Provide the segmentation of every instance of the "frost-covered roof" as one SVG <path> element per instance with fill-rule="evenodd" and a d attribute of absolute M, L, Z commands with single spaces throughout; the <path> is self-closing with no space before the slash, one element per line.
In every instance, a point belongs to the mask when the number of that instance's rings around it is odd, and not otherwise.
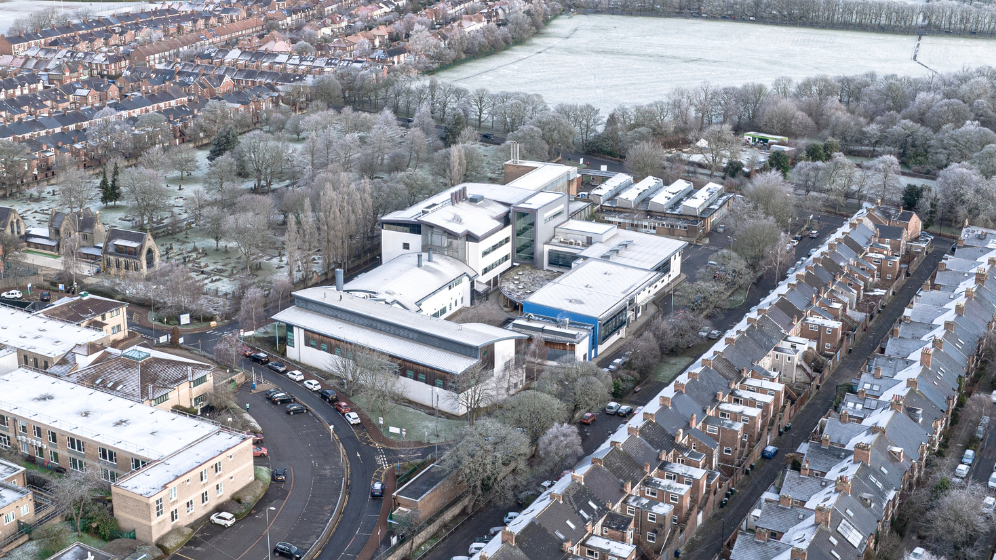
<path fill-rule="evenodd" d="M 106 336 L 102 331 L 73 324 L 41 315 L 34 315 L 28 312 L 8 306 L 0 305 L 0 344 L 7 346 L 58 359 L 78 345 L 102 340 Z"/>
<path fill-rule="evenodd" d="M 151 497 L 164 490 L 170 483 L 240 444 L 249 440 L 249 436 L 241 433 L 218 430 L 170 456 L 155 462 L 117 482 L 115 487 L 146 497 Z M 223 475 L 228 460 L 222 460 Z"/>

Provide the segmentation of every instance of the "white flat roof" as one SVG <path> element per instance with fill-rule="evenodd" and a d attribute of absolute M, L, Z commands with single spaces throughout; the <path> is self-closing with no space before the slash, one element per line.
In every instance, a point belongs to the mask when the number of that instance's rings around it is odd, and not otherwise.
<path fill-rule="evenodd" d="M 197 468 L 228 450 L 233 448 L 249 437 L 244 434 L 219 430 L 184 449 L 180 452 L 150 465 L 118 482 L 117 487 L 146 497 L 150 497 L 162 491 L 173 481 Z"/>
<path fill-rule="evenodd" d="M 581 257 L 591 259 L 605 259 L 615 263 L 647 270 L 651 270 L 663 261 L 669 258 L 687 246 L 686 242 L 662 236 L 618 228 L 615 234 L 601 242 L 594 243 L 579 253 Z M 608 257 L 603 257 L 614 250 L 615 254 Z"/>
<path fill-rule="evenodd" d="M 626 266 L 599 259 L 589 259 L 546 285 L 527 298 L 525 302 L 597 318 L 610 311 L 629 298 L 632 293 L 653 280 L 659 273 Z"/>
<path fill-rule="evenodd" d="M 72 324 L 40 315 L 34 315 L 26 311 L 7 306 L 0 305 L 0 344 L 53 358 L 53 363 L 78 345 L 103 340 L 106 335 L 101 331 Z"/>
<path fill-rule="evenodd" d="M 41 373 L 21 368 L 0 376 L 0 410 L 105 444 L 143 458 L 154 460 L 168 456 L 220 428 L 216 424 L 144 405 L 124 398 L 85 387 Z"/>
<path fill-rule="evenodd" d="M 426 211 L 430 212 L 437 208 L 449 206 L 451 193 L 460 189 L 466 187 L 468 196 L 478 194 L 488 199 L 510 207 L 528 198 L 534 194 L 533 190 L 506 185 L 479 183 L 464 183 L 450 188 L 442 192 L 417 203 L 408 208 L 390 213 L 381 218 L 380 222 L 406 222 L 415 223 Z"/>
<path fill-rule="evenodd" d="M 431 263 L 427 254 L 411 253 L 403 253 L 397 257 L 357 277 L 344 285 L 344 291 L 370 293 L 383 298 L 385 303 L 396 301 L 406 307 L 413 306 L 415 312 L 423 300 L 462 276 L 467 275 L 471 280 L 477 276 L 476 272 L 466 264 L 454 258 L 443 255 L 434 254 Z M 422 266 L 418 267 L 418 258 L 421 254 Z"/>
<path fill-rule="evenodd" d="M 509 208 L 503 204 L 487 199 L 477 203 L 473 203 L 468 200 L 435 208 L 417 218 L 420 222 L 444 229 L 456 235 L 463 235 L 470 234 L 480 239 L 495 231 L 504 227 L 504 221 L 502 217 L 508 213 Z"/>
<path fill-rule="evenodd" d="M 517 164 L 535 165 L 535 169 L 520 177 L 508 183 L 507 185 L 520 188 L 524 188 L 536 191 L 543 189 L 563 176 L 570 176 L 576 173 L 576 168 L 569 166 L 558 164 L 539 162 L 525 162 L 521 161 Z"/>
<path fill-rule="evenodd" d="M 561 199 L 567 200 L 567 195 L 563 193 L 541 191 L 530 197 L 524 201 L 516 205 L 517 208 L 521 208 L 536 209 Z"/>
<path fill-rule="evenodd" d="M 608 223 L 603 223 L 581 220 L 571 219 L 556 227 L 557 230 L 561 230 L 586 233 L 599 234 L 604 234 L 618 227 Z"/>

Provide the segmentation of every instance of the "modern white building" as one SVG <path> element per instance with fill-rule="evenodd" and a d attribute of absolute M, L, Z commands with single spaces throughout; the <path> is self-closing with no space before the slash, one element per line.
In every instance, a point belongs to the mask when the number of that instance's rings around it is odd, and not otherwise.
<path fill-rule="evenodd" d="M 724 187 L 715 183 L 709 183 L 692 196 L 682 202 L 681 209 L 681 214 L 698 216 L 708 207 L 722 195 L 724 191 Z"/>
<path fill-rule="evenodd" d="M 693 184 L 685 180 L 679 179 L 673 183 L 657 193 L 650 199 L 648 209 L 653 212 L 667 212 L 672 205 L 693 190 Z"/>
<path fill-rule="evenodd" d="M 361 347 L 382 354 L 396 366 L 406 399 L 456 415 L 466 414 L 465 404 L 458 397 L 460 375 L 477 365 L 492 373 L 488 381 L 499 394 L 507 395 L 517 391 L 524 382 L 524 371 L 516 365 L 524 349 L 525 335 L 483 324 L 459 324 L 325 287 L 316 287 L 294 292 L 294 305 L 275 315 L 272 319 L 287 326 L 286 354 L 290 359 L 329 371 L 337 360 L 350 359 L 351 347 Z"/>
<path fill-rule="evenodd" d="M 471 306 L 472 284 L 477 275 L 474 269 L 458 259 L 444 255 L 435 255 L 430 247 L 428 253 L 405 253 L 355 278 L 344 286 L 344 291 L 355 296 L 440 318 L 446 318 L 461 308 Z"/>
<path fill-rule="evenodd" d="M 73 350 L 94 343 L 108 341 L 110 337 L 100 329 L 80 326 L 71 322 L 32 313 L 12 307 L 0 304 L 0 345 L 16 350 L 18 363 L 38 370 L 48 370 L 58 362 L 68 356 L 75 361 L 85 362 L 86 352 L 73 354 Z"/>
<path fill-rule="evenodd" d="M 627 174 L 621 173 L 612 177 L 593 189 L 588 194 L 588 198 L 596 204 L 600 204 L 610 199 L 618 194 L 631 185 L 633 181 L 633 177 Z"/>

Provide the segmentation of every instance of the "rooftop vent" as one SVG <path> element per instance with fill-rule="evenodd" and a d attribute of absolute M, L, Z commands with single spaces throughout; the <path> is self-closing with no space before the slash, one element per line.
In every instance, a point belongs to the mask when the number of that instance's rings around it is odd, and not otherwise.
<path fill-rule="evenodd" d="M 477 194 L 473 194 L 468 197 L 468 201 L 474 204 L 478 204 L 484 201 L 484 199 L 483 195 Z"/>

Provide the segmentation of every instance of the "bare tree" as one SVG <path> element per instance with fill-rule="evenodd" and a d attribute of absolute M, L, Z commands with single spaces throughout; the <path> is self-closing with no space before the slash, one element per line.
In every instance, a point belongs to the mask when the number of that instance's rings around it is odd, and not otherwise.
<path fill-rule="evenodd" d="M 405 558 L 411 558 L 415 547 L 415 541 L 414 537 L 425 527 L 419 509 L 410 509 L 402 513 L 397 511 L 392 518 L 394 524 L 392 529 L 394 533 L 403 539 L 407 539 Z"/>
<path fill-rule="evenodd" d="M 74 234 L 60 240 L 60 251 L 62 258 L 62 272 L 65 277 L 68 284 L 70 281 L 73 286 L 77 286 L 77 276 L 81 271 L 81 262 L 80 251 L 83 247 L 82 238 L 80 234 Z"/>
<path fill-rule="evenodd" d="M 985 537 L 992 531 L 991 522 L 980 514 L 980 507 L 986 494 L 982 486 L 975 485 L 968 485 L 961 487 L 952 488 L 936 499 L 932 508 L 927 511 L 923 529 L 934 546 L 935 553 L 943 554 L 957 560 L 965 560 L 982 557 L 980 553 L 988 547 Z"/>
<path fill-rule="evenodd" d="M 84 467 L 86 471 L 71 470 L 61 477 L 53 481 L 54 489 L 52 493 L 58 504 L 69 514 L 77 529 L 77 535 L 82 534 L 80 525 L 84 511 L 91 505 L 98 491 L 107 485 L 100 480 L 99 471 L 96 467 Z"/>
<path fill-rule="evenodd" d="M 505 396 L 504 388 L 493 370 L 486 369 L 482 364 L 478 363 L 457 375 L 448 388 L 447 397 L 459 408 L 466 411 L 469 423 L 472 427 L 481 411 L 492 405 Z"/>
<path fill-rule="evenodd" d="M 583 455 L 580 433 L 576 424 L 558 423 L 552 426 L 539 438 L 537 447 L 541 458 L 550 469 L 556 471 L 563 465 L 571 464 Z"/>
<path fill-rule="evenodd" d="M 61 206 L 67 208 L 72 212 L 81 211 L 99 199 L 100 192 L 96 181 L 82 170 L 74 167 L 66 170 L 59 177 L 59 202 Z"/>
<path fill-rule="evenodd" d="M 226 207 L 232 206 L 237 198 L 242 194 L 237 175 L 237 161 L 229 152 L 212 161 L 205 176 L 205 184 L 217 197 L 220 203 Z"/>
<path fill-rule="evenodd" d="M 182 144 L 172 149 L 168 154 L 173 168 L 179 173 L 181 181 L 185 175 L 189 176 L 198 169 L 199 165 L 197 159 L 197 155 L 189 144 Z"/>
<path fill-rule="evenodd" d="M 902 192 L 900 180 L 901 176 L 901 167 L 897 158 L 893 155 L 883 155 L 873 160 L 870 165 L 869 174 L 870 187 L 882 204 L 897 204 L 900 200 Z"/>
<path fill-rule="evenodd" d="M 8 267 L 20 261 L 23 256 L 24 245 L 19 236 L 0 230 L 0 280 L 4 279 Z"/>
<path fill-rule="evenodd" d="M 233 332 L 222 336 L 215 345 L 214 352 L 214 359 L 220 364 L 233 369 L 236 368 L 241 358 L 241 353 L 244 346 L 237 333 Z"/>
<path fill-rule="evenodd" d="M 795 248 L 791 243 L 791 239 L 787 233 L 782 232 L 777 243 L 768 248 L 760 264 L 762 268 L 772 271 L 776 279 L 795 261 Z"/>
<path fill-rule="evenodd" d="M 701 141 L 695 145 L 707 164 L 710 172 L 709 176 L 713 177 L 715 173 L 723 167 L 726 161 L 739 158 L 741 141 L 733 132 L 728 124 L 710 126 L 703 131 Z"/>
<path fill-rule="evenodd" d="M 654 335 L 661 353 L 669 353 L 682 350 L 700 340 L 698 334 L 705 325 L 705 321 L 697 315 L 692 313 L 673 313 L 666 316 L 659 317 L 652 322 L 649 329 Z"/>
<path fill-rule="evenodd" d="M 164 315 L 177 317 L 181 314 L 200 311 L 200 306 L 203 296 L 203 285 L 185 265 L 176 263 L 165 263 L 151 270 L 145 278 L 148 283 L 155 286 L 150 292 L 161 294 L 157 299 Z"/>
<path fill-rule="evenodd" d="M 278 310 L 283 309 L 285 301 L 288 299 L 294 287 L 290 280 L 282 277 L 278 277 L 273 280 L 270 295 L 271 300 L 276 304 Z"/>
<path fill-rule="evenodd" d="M 8 139 L 2 139 L 0 143 L 0 186 L 5 196 L 9 196 L 14 190 L 22 184 L 27 174 L 27 168 L 26 163 L 29 159 L 27 146 L 22 143 L 16 143 Z"/>
<path fill-rule="evenodd" d="M 234 242 L 242 256 L 246 272 L 250 272 L 252 264 L 270 241 L 268 218 L 261 214 L 249 211 L 233 213 L 225 219 L 225 235 Z"/>
<path fill-rule="evenodd" d="M 526 469 L 525 460 L 529 451 L 529 443 L 526 435 L 493 419 L 484 418 L 464 431 L 462 439 L 443 459 L 443 464 L 457 469 L 459 479 L 466 485 L 473 502 L 478 503 L 489 498 L 494 498 L 501 502 L 511 499 L 511 490 L 517 477 L 522 476 Z"/>
<path fill-rule="evenodd" d="M 769 171 L 755 176 L 744 188 L 744 197 L 765 215 L 771 217 L 780 227 L 786 227 L 796 215 L 795 198 L 793 194 L 793 188 L 778 171 Z"/>
<path fill-rule="evenodd" d="M 663 172 L 665 164 L 665 155 L 661 146 L 651 140 L 638 143 L 627 150 L 626 157 L 624 164 L 626 171 L 638 178 L 642 178 L 648 176 L 660 176 Z"/>
<path fill-rule="evenodd" d="M 144 229 L 151 228 L 159 217 L 171 206 L 171 193 L 164 185 L 160 174 L 153 170 L 142 167 L 133 167 L 124 170 L 121 174 L 121 181 L 125 195 L 133 211 L 139 219 L 139 227 Z"/>

